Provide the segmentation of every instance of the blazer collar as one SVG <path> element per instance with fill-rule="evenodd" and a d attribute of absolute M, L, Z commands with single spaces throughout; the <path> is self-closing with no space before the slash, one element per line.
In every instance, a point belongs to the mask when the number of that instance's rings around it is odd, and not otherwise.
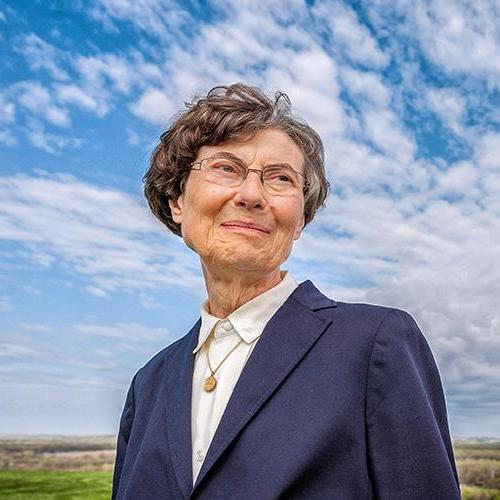
<path fill-rule="evenodd" d="M 244 367 L 231 396 L 212 441 L 194 487 L 192 483 L 191 405 L 192 380 L 194 365 L 194 357 L 193 350 L 196 346 L 201 320 L 199 320 L 171 353 L 165 364 L 165 389 L 167 430 L 172 461 L 179 486 L 187 499 L 198 488 L 224 451 L 243 429 L 248 422 L 272 395 L 277 386 L 287 377 L 331 323 L 321 318 L 315 311 L 336 306 L 336 302 L 325 296 L 308 280 L 298 286 L 267 324 L 250 357 Z"/>

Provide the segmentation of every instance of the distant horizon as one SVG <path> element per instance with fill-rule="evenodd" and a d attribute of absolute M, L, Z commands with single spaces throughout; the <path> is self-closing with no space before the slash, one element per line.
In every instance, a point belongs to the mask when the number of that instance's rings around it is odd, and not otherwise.
<path fill-rule="evenodd" d="M 17 434 L 15 433 L 11 434 L 0 434 L 0 439 L 9 438 L 19 437 L 21 438 L 25 437 L 42 438 L 93 438 L 116 438 L 118 434 L 73 434 L 75 435 L 67 434 Z M 462 436 L 456 437 L 452 436 L 452 441 L 471 440 L 483 441 L 485 440 L 496 441 L 500 441 L 500 436 Z"/>

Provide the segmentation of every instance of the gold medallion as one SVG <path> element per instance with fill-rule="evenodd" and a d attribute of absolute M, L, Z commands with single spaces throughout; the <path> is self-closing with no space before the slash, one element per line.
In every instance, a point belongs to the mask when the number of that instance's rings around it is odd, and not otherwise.
<path fill-rule="evenodd" d="M 214 376 L 212 375 L 205 379 L 204 384 L 203 386 L 206 391 L 209 392 L 213 391 L 215 389 L 217 382 Z"/>

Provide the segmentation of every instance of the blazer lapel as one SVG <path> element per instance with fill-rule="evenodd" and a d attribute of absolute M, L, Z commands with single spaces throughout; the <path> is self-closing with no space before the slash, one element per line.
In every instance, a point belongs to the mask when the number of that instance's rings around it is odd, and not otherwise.
<path fill-rule="evenodd" d="M 319 292 L 310 281 L 306 281 L 297 288 L 267 324 L 249 359 L 245 365 L 226 407 L 194 486 L 195 490 L 225 450 L 250 420 L 304 356 L 330 324 L 313 312 L 321 308 L 335 307 L 336 303 Z"/>
<path fill-rule="evenodd" d="M 192 452 L 191 431 L 191 406 L 192 380 L 194 364 L 194 356 L 192 352 L 196 346 L 201 320 L 200 318 L 187 335 L 178 342 L 177 349 L 173 351 L 166 361 L 167 365 L 165 371 L 165 393 L 168 442 L 175 474 L 184 496 L 188 498 L 193 486 L 192 463 L 191 456 Z"/>

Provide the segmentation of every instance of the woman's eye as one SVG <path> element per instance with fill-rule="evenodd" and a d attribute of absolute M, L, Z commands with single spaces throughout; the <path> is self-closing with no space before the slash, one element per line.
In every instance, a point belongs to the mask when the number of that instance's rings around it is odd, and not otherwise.
<path fill-rule="evenodd" d="M 265 176 L 269 182 L 277 185 L 279 184 L 283 185 L 288 184 L 295 184 L 294 178 L 288 170 L 289 169 L 285 169 L 278 167 L 271 167 L 265 170 Z"/>
<path fill-rule="evenodd" d="M 288 174 L 284 173 L 278 173 L 271 175 L 268 177 L 272 182 L 283 183 L 292 183 L 293 181 L 291 177 Z"/>
<path fill-rule="evenodd" d="M 292 182 L 292 180 L 288 175 L 284 174 L 279 176 L 278 175 L 278 180 L 282 181 L 283 182 Z"/>
<path fill-rule="evenodd" d="M 237 172 L 237 170 L 235 166 L 233 164 L 229 163 L 221 163 L 215 166 L 215 168 L 219 171 L 226 173 L 233 173 Z"/>

